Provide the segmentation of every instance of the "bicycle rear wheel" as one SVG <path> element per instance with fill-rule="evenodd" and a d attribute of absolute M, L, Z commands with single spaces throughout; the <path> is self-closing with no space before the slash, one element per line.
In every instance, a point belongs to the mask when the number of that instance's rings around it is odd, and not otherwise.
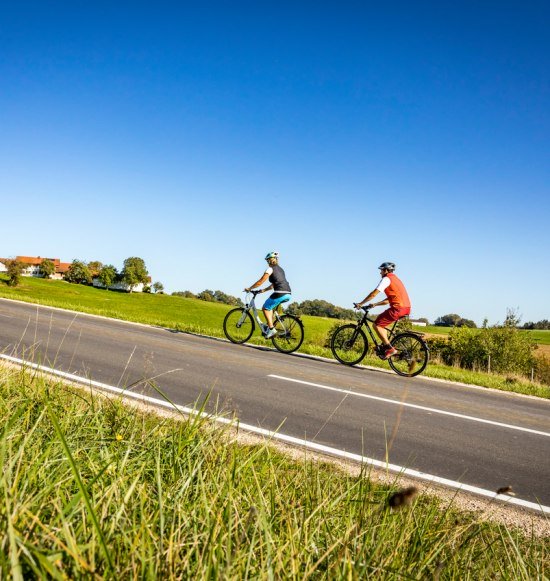
<path fill-rule="evenodd" d="M 413 377 L 421 373 L 426 367 L 429 357 L 429 351 L 426 342 L 420 337 L 413 333 L 407 332 L 396 335 L 391 342 L 392 346 L 399 352 L 388 360 L 392 369 L 399 375 L 409 377 Z"/>
<path fill-rule="evenodd" d="M 224 319 L 223 326 L 224 332 L 227 338 L 232 342 L 237 344 L 241 344 L 249 340 L 253 333 L 255 325 L 251 315 L 245 308 L 237 308 L 228 312 Z"/>
<path fill-rule="evenodd" d="M 339 362 L 345 365 L 354 365 L 358 363 L 365 357 L 368 347 L 368 340 L 361 328 L 354 324 L 348 324 L 340 327 L 333 333 L 330 344 L 333 355 Z"/>
<path fill-rule="evenodd" d="M 302 344 L 304 337 L 304 331 L 302 322 L 296 317 L 292 315 L 283 315 L 277 318 L 276 318 L 274 326 L 278 333 L 272 338 L 273 345 L 281 352 L 286 353 L 291 353 L 297 350 Z"/>

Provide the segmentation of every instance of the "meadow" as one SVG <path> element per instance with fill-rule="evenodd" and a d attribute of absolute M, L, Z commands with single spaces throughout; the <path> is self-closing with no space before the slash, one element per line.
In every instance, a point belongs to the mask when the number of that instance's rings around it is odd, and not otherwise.
<path fill-rule="evenodd" d="M 533 342 L 539 345 L 550 345 L 550 330 L 526 330 L 522 332 L 529 336 Z M 449 334 L 453 327 L 443 327 L 432 325 L 428 325 L 426 326 L 413 326 L 414 330 L 423 333 L 430 335 L 440 335 L 445 336 Z"/>
<path fill-rule="evenodd" d="M 216 337 L 224 337 L 222 325 L 225 315 L 232 307 L 223 304 L 161 294 L 123 293 L 94 288 L 89 286 L 72 284 L 62 281 L 25 277 L 18 287 L 8 287 L 5 275 L 0 275 L 0 297 L 9 298 L 109 317 L 153 325 Z M 525 378 L 475 372 L 431 362 L 423 373 L 424 376 L 478 385 L 498 389 L 550 398 L 550 387 L 532 382 Z M 332 354 L 326 343 L 329 332 L 332 327 L 344 322 L 321 317 L 303 316 L 305 338 L 300 353 L 332 358 Z M 362 364 L 388 369 L 389 365 L 369 353 Z M 265 344 L 265 340 L 256 332 L 249 342 L 257 344 Z M 415 328 L 419 332 L 431 333 L 432 329 L 447 330 L 441 327 Z M 544 331 L 525 331 L 535 336 L 546 336 Z"/>
<path fill-rule="evenodd" d="M 415 490 L 400 490 L 397 483 L 376 484 L 365 469 L 353 475 L 327 463 L 307 457 L 292 459 L 267 443 L 246 445 L 238 442 L 232 427 L 218 428 L 199 416 L 165 418 L 85 389 L 70 386 L 22 369 L 0 365 L 0 454 L 4 473 L 0 482 L 0 578 L 25 579 L 364 579 L 546 579 L 549 571 L 549 538 L 487 521 L 491 506 L 482 514 L 458 511 L 451 501 L 440 501 L 425 494 L 415 497 Z"/>

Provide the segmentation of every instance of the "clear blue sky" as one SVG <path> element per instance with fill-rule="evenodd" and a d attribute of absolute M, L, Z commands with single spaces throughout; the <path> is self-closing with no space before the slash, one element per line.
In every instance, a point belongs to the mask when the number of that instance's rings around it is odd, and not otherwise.
<path fill-rule="evenodd" d="M 394 260 L 413 300 L 413 316 L 433 318 L 452 312 L 476 320 L 503 321 L 508 307 L 518 307 L 524 321 L 550 318 L 550 66 L 549 3 L 541 1 L 515 2 L 285 2 L 26 2 L 3 3 L 0 13 L 0 193 L 2 213 L 1 256 L 36 255 L 110 263 L 120 268 L 126 256 L 143 256 L 154 280 L 163 282 L 167 291 L 217 289 L 235 295 L 262 275 L 266 251 L 278 249 L 297 301 L 321 297 L 343 307 L 363 298 L 377 283 L 380 261 Z"/>

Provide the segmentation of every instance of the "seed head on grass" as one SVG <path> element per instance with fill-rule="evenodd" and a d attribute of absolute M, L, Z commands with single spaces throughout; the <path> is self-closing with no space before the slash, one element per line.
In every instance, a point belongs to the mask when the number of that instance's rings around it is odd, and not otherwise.
<path fill-rule="evenodd" d="M 389 497 L 387 502 L 387 506 L 391 509 L 400 509 L 406 506 L 409 506 L 417 495 L 418 494 L 418 490 L 415 486 L 411 486 L 400 491 L 396 492 Z"/>

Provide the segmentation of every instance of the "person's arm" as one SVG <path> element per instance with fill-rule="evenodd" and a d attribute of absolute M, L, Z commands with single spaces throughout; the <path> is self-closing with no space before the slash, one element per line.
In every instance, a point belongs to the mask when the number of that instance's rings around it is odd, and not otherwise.
<path fill-rule="evenodd" d="M 380 292 L 389 286 L 389 281 L 384 277 L 377 287 L 362 301 L 356 304 L 357 308 L 359 308 L 363 306 L 371 300 Z M 376 303 L 372 303 L 371 306 L 374 307 L 389 304 L 389 300 L 386 298 Z"/>
<path fill-rule="evenodd" d="M 357 303 L 355 303 L 356 307 L 359 308 L 363 306 L 375 297 L 379 292 L 377 289 L 375 289 L 361 301 Z M 371 305 L 373 306 L 377 306 L 382 304 L 386 304 L 388 302 L 387 299 L 378 303 Z"/>
<path fill-rule="evenodd" d="M 251 290 L 260 286 L 269 278 L 269 273 L 266 272 L 260 279 L 251 285 L 251 286 L 244 289 L 246 292 L 250 292 Z M 260 292 L 264 292 L 273 288 L 273 285 L 268 286 Z"/>

